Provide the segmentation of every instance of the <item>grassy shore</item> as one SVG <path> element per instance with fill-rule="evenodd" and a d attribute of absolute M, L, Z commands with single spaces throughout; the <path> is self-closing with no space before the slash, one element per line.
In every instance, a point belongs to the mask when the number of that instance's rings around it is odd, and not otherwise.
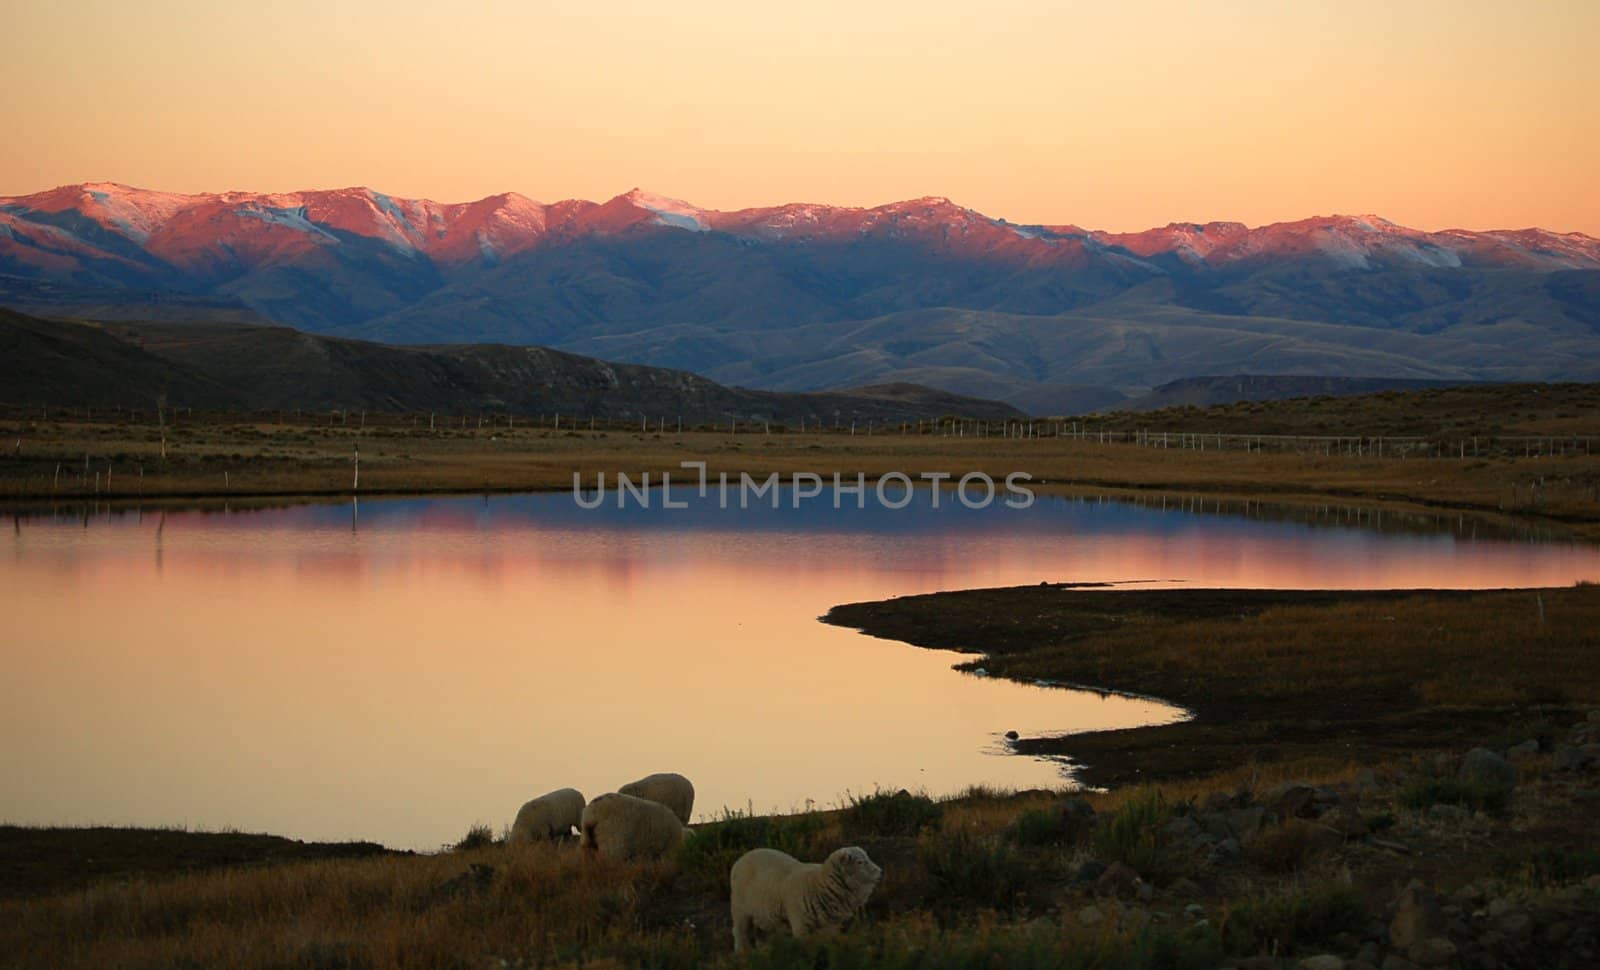
<path fill-rule="evenodd" d="M 0 500 L 37 502 L 324 496 L 359 494 L 516 491 L 571 488 L 574 471 L 592 483 L 598 474 L 689 474 L 678 467 L 682 461 L 706 461 L 710 474 L 879 476 L 891 472 L 986 472 L 998 479 L 1014 471 L 1029 473 L 1043 492 L 1084 490 L 1145 495 L 1195 493 L 1231 500 L 1345 504 L 1449 512 L 1534 523 L 1576 536 L 1600 538 L 1600 453 L 1413 458 L 1286 450 L 1225 450 L 1152 446 L 1074 437 L 1014 438 L 916 434 L 713 432 L 556 430 L 518 425 L 436 427 L 393 419 L 277 423 L 228 415 L 178 419 L 162 429 L 151 415 L 117 420 L 13 417 L 0 421 Z"/>
<path fill-rule="evenodd" d="M 75 860 L 110 845 L 105 830 L 5 830 L 0 852 L 36 861 L 0 901 L 0 951 L 13 966 L 227 967 L 732 966 L 769 967 L 1296 967 L 1304 957 L 1332 955 L 1358 969 L 1389 957 L 1501 966 L 1584 966 L 1600 946 L 1600 834 L 1591 823 L 1600 795 L 1600 709 L 1600 614 L 1600 587 L 1458 593 L 1118 591 L 1034 587 L 941 594 L 838 607 L 828 619 L 927 646 L 982 650 L 991 673 L 1153 692 L 1191 706 L 1196 718 L 1180 725 L 1021 742 L 1020 749 L 1069 754 L 1087 762 L 1094 781 L 1126 783 L 1100 794 L 972 792 L 944 802 L 892 791 L 865 797 L 837 811 L 706 822 L 672 858 L 630 864 L 593 857 L 571 845 L 513 847 L 472 831 L 455 850 L 428 855 L 371 854 L 371 847 L 305 847 L 235 835 L 151 835 L 149 866 L 138 865 L 136 848 L 94 873 Z M 777 941 L 744 959 L 730 954 L 727 869 L 745 849 L 767 845 L 815 859 L 844 844 L 863 845 L 888 873 L 859 924 L 838 939 Z M 1433 886 L 1446 907 L 1423 942 L 1396 942 L 1389 928 L 1401 890 L 1414 878 Z M 1465 773 L 1463 751 L 1480 745 L 1516 758 L 1513 781 L 1491 785 Z"/>
<path fill-rule="evenodd" d="M 1224 766 L 1328 756 L 1366 760 L 1509 733 L 1537 731 L 1541 722 L 1559 723 L 1583 707 L 1600 704 L 1600 586 L 1557 589 L 1468 592 L 1411 591 L 1107 590 L 1047 586 L 950 592 L 835 607 L 826 621 L 919 646 L 976 653 L 963 667 L 1024 681 L 1042 680 L 1151 694 L 1191 709 L 1194 719 L 1162 727 L 1019 740 L 1022 753 L 1064 755 L 1083 762 L 1085 780 L 1104 786 L 1202 776 Z"/>

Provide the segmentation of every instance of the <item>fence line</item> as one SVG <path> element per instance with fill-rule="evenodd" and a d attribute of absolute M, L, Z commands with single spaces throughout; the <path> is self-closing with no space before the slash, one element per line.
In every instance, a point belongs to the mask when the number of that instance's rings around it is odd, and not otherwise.
<path fill-rule="evenodd" d="M 563 434 L 626 432 L 664 436 L 686 432 L 765 435 L 802 433 L 859 436 L 936 436 L 1017 441 L 1068 439 L 1099 445 L 1133 446 L 1156 450 L 1272 452 L 1345 457 L 1458 459 L 1513 456 L 1532 457 L 1587 455 L 1600 450 L 1600 435 L 1320 435 L 1212 432 L 1155 429 L 1113 430 L 1078 419 L 984 419 L 949 417 L 895 420 L 842 414 L 804 416 L 785 424 L 764 415 L 726 415 L 718 421 L 688 421 L 680 414 L 526 414 L 500 411 L 463 413 L 370 411 L 354 409 L 265 409 L 217 412 L 181 407 L 52 407 L 0 405 L 0 417 L 15 421 L 148 424 L 164 433 L 177 428 L 268 424 L 344 430 L 359 434 L 398 430 L 440 436 L 540 430 Z M 13 451 L 22 451 L 23 434 Z"/>

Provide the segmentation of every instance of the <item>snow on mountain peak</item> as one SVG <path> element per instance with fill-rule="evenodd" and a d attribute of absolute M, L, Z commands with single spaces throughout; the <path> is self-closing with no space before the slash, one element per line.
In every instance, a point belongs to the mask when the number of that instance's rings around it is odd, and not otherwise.
<path fill-rule="evenodd" d="M 649 192 L 636 187 L 622 197 L 630 203 L 653 213 L 660 224 L 693 231 L 708 231 L 711 227 L 705 211 L 684 201 Z"/>

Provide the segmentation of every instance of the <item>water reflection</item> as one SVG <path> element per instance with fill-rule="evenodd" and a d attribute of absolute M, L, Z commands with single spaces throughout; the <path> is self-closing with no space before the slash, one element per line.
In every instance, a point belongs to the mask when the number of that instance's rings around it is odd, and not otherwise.
<path fill-rule="evenodd" d="M 832 604 L 944 588 L 1054 581 L 1130 580 L 1240 586 L 1317 587 L 1545 585 L 1600 577 L 1596 546 L 1375 531 L 1287 517 L 1207 515 L 1155 504 L 1043 498 L 1029 511 L 920 503 L 900 512 L 812 505 L 723 510 L 697 502 L 689 510 L 577 509 L 565 493 L 529 496 L 387 499 L 273 509 L 15 516 L 10 555 L 0 559 L 0 772 L 0 819 L 20 822 L 228 825 L 311 838 L 368 838 L 427 849 L 459 836 L 475 820 L 504 824 L 524 797 L 567 784 L 595 794 L 649 770 L 681 770 L 697 780 L 703 812 L 725 806 L 790 809 L 882 785 L 950 792 L 976 782 L 1023 787 L 1059 782 L 1059 766 L 995 754 L 998 736 L 1126 726 L 1174 717 L 1172 709 L 1138 699 L 1033 687 L 950 673 L 955 657 L 870 639 L 815 622 Z"/>

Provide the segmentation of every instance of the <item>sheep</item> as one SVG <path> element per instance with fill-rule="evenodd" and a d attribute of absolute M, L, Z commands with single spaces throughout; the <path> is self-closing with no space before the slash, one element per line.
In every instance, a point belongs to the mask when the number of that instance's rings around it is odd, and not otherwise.
<path fill-rule="evenodd" d="M 609 793 L 597 797 L 584 808 L 580 822 L 580 844 L 586 849 L 604 856 L 622 859 L 660 858 L 692 835 L 691 830 L 684 826 L 670 808 L 657 802 L 621 793 Z"/>
<path fill-rule="evenodd" d="M 580 791 L 570 788 L 563 788 L 540 796 L 525 803 L 518 812 L 511 828 L 507 841 L 512 844 L 565 838 L 580 823 L 586 800 Z"/>
<path fill-rule="evenodd" d="M 690 820 L 695 794 L 693 784 L 684 775 L 673 773 L 656 773 L 621 786 L 617 792 L 663 804 L 672 810 L 682 824 L 687 825 Z"/>
<path fill-rule="evenodd" d="M 796 938 L 836 932 L 864 906 L 884 872 L 861 847 L 838 848 L 822 864 L 802 863 L 786 853 L 767 848 L 754 849 L 741 856 L 730 869 L 731 907 L 735 953 L 749 948 L 756 933 L 767 933 L 786 927 Z"/>

